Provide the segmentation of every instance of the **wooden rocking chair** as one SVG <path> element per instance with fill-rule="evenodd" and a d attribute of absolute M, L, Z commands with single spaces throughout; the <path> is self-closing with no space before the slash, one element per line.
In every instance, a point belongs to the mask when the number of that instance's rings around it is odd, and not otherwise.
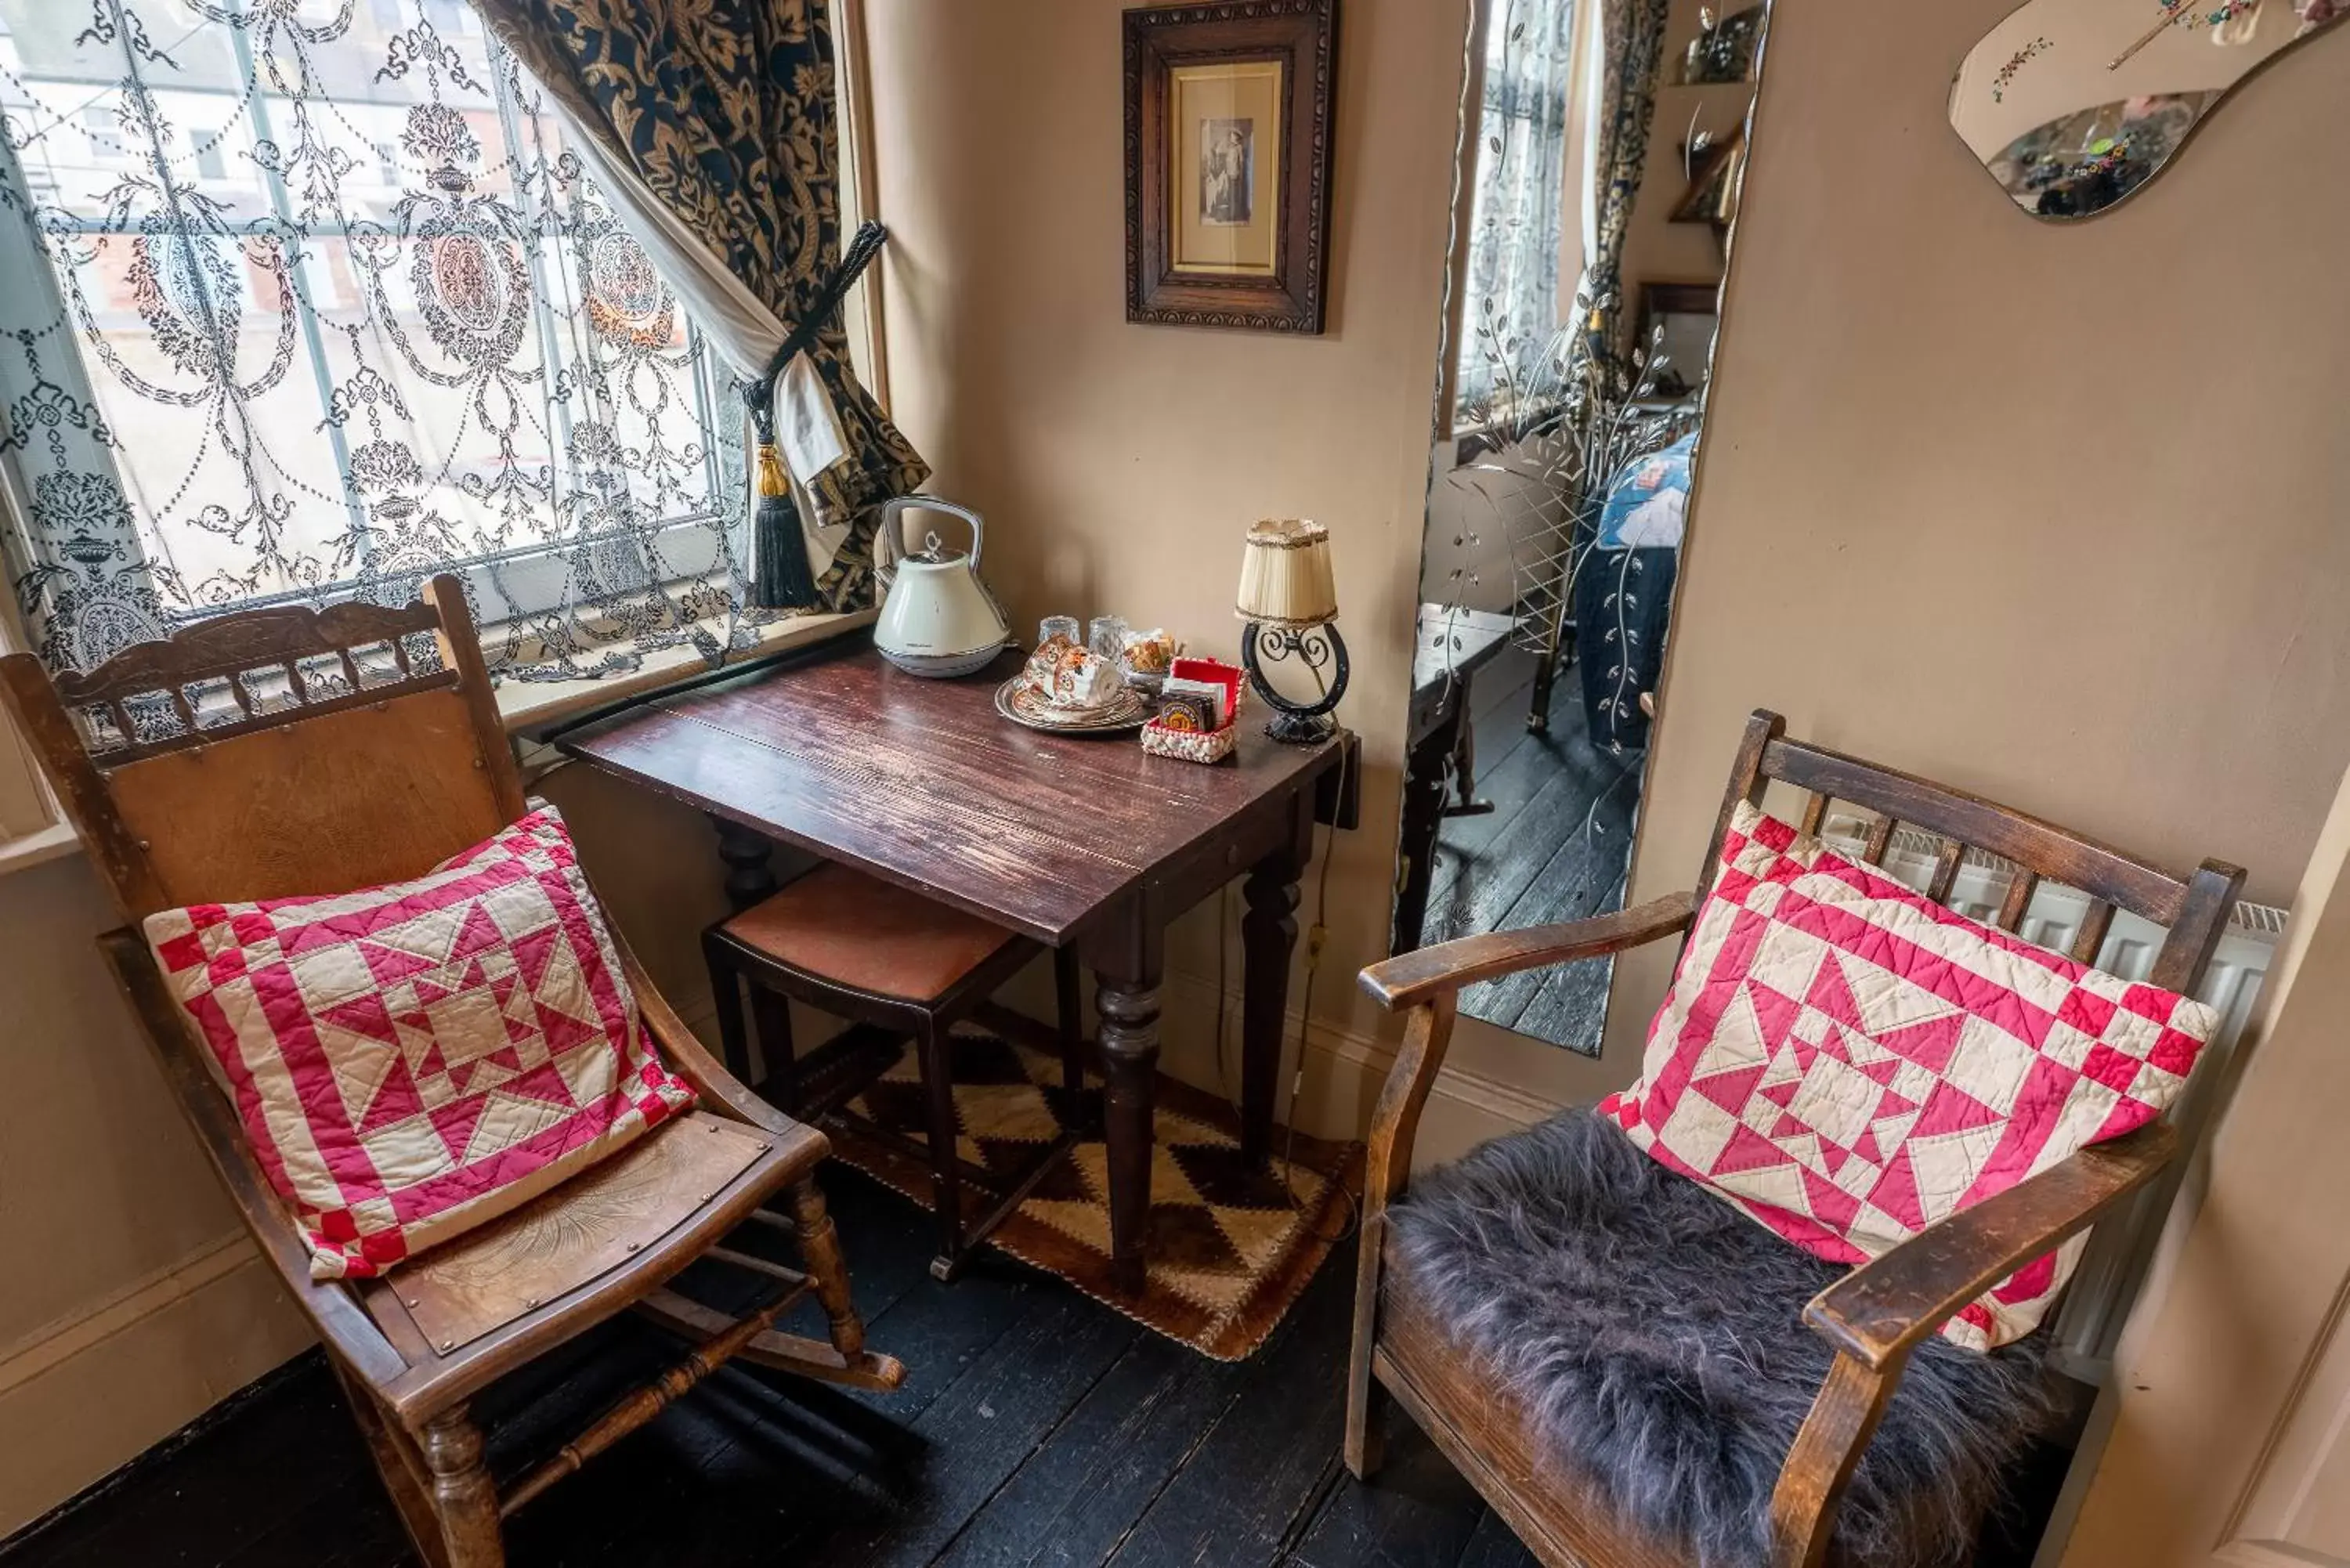
<path fill-rule="evenodd" d="M 1388 1008 L 1408 1012 L 1406 1038 L 1376 1108 L 1369 1143 L 1345 1441 L 1346 1464 L 1363 1478 L 1379 1462 L 1370 1407 L 1376 1384 L 1387 1388 L 1544 1563 L 1556 1568 L 1665 1568 L 1689 1561 L 1680 1543 L 1638 1536 L 1616 1524 L 1616 1511 L 1547 1451 L 1525 1407 L 1419 1305 L 1386 1211 L 1405 1187 L 1418 1121 L 1445 1054 L 1461 988 L 1509 973 L 1608 955 L 1688 931 L 1699 898 L 1684 892 L 1606 917 L 1460 940 L 1398 956 L 1362 971 L 1364 988 Z M 1772 1568 L 1817 1568 L 1829 1552 L 1841 1497 L 1916 1347 L 1981 1292 L 2076 1232 L 2156 1177 L 2178 1153 L 2177 1134 L 2162 1121 L 2087 1149 L 2006 1191 L 1950 1218 L 1842 1278 L 1804 1307 L 1804 1321 L 1828 1342 L 1835 1357 L 1774 1485 L 1768 1521 Z M 1876 814 L 1862 857 L 1879 866 L 1899 823 L 1941 838 L 1927 896 L 1946 902 L 1970 846 L 2017 866 L 1995 923 L 2015 931 L 2043 878 L 2083 890 L 2093 899 L 2069 956 L 2094 963 L 2116 907 L 2168 929 L 2149 979 L 2172 991 L 2193 992 L 2230 918 L 2243 872 L 2210 859 L 2186 878 L 1991 802 L 1835 753 L 1783 739 L 1780 716 L 1757 711 L 1744 733 L 1698 886 L 1708 887 L 1736 803 L 1760 804 L 1771 780 L 1809 792 L 1800 826 L 1816 835 L 1834 800 Z"/>
<path fill-rule="evenodd" d="M 890 1389 L 905 1374 L 898 1361 L 866 1350 L 837 1235 L 812 1174 L 828 1148 L 823 1135 L 772 1109 L 704 1052 L 622 946 L 622 963 L 667 1064 L 696 1090 L 702 1106 L 505 1218 L 433 1249 L 380 1280 L 318 1282 L 289 1213 L 264 1178 L 140 935 L 126 929 L 100 939 L 171 1083 L 254 1236 L 320 1336 L 419 1554 L 434 1568 L 495 1568 L 504 1562 L 501 1521 L 735 1357 L 829 1382 Z M 525 800 L 458 579 L 443 575 L 408 607 L 265 608 L 211 620 L 53 683 L 30 655 L 0 659 L 0 689 L 133 926 L 150 912 L 191 904 L 335 891 L 413 877 L 524 815 Z M 692 1350 L 499 1494 L 467 1404 L 494 1381 L 628 1307 L 686 1336 Z M 766 1298 L 738 1318 L 666 1288 L 671 1276 L 705 1258 L 758 1275 Z M 720 1244 L 746 1221 L 795 1235 L 805 1272 Z M 775 1331 L 778 1314 L 813 1291 L 829 1318 L 829 1345 Z M 763 1206 L 788 1190 L 788 1217 Z"/>

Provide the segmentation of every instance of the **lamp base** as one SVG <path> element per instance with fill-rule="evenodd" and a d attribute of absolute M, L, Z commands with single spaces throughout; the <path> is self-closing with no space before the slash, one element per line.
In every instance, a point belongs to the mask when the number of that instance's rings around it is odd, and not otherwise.
<path fill-rule="evenodd" d="M 1327 715 L 1281 711 L 1265 726 L 1264 734 L 1277 742 L 1299 745 L 1318 745 L 1331 739 L 1338 732 L 1336 721 Z"/>
<path fill-rule="evenodd" d="M 1334 624 L 1305 628 L 1270 628 L 1253 622 L 1244 627 L 1242 642 L 1242 663 L 1254 690 L 1274 714 L 1264 732 L 1274 741 L 1289 744 L 1315 745 L 1329 741 L 1338 729 L 1331 715 L 1343 695 L 1347 682 L 1348 662 L 1345 645 Z M 1312 671 L 1318 685 L 1324 665 L 1331 666 L 1331 676 L 1316 703 L 1302 704 L 1284 697 L 1266 680 L 1259 656 L 1266 662 L 1276 662 L 1294 658 Z"/>

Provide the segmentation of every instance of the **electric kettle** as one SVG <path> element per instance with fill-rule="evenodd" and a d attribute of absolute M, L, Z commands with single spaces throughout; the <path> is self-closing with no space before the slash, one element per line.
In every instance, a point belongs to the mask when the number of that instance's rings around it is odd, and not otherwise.
<path fill-rule="evenodd" d="M 874 543 L 875 569 L 885 587 L 885 597 L 873 631 L 876 648 L 892 665 L 917 675 L 944 679 L 974 673 L 993 660 L 1009 640 L 1009 621 L 978 574 L 983 539 L 983 523 L 978 513 L 929 495 L 915 494 L 890 499 L 883 504 Z M 920 554 L 905 555 L 900 515 L 907 509 L 927 509 L 953 514 L 967 523 L 972 535 L 969 555 L 947 553 L 936 533 L 927 533 Z"/>

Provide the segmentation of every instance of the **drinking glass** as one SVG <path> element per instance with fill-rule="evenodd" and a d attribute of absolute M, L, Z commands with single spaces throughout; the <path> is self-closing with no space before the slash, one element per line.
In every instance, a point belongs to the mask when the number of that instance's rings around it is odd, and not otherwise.
<path fill-rule="evenodd" d="M 1089 653 L 1115 664 L 1122 658 L 1129 626 L 1121 616 L 1109 615 L 1093 618 L 1088 628 L 1087 644 Z"/>

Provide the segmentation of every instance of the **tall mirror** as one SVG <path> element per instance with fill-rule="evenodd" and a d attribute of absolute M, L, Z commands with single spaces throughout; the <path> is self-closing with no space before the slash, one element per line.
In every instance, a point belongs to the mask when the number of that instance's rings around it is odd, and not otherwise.
<path fill-rule="evenodd" d="M 1607 912 L 1621 907 L 1670 616 L 1694 451 L 1701 433 L 1721 281 L 1741 191 L 1746 130 L 1767 20 L 1764 5 L 1725 13 L 1694 0 L 1478 0 L 1469 40 L 1455 230 L 1420 592 L 1393 950 Z M 1586 1054 L 1598 1053 L 1610 975 L 1600 961 L 1471 986 L 1460 998 L 1462 1012 Z"/>

